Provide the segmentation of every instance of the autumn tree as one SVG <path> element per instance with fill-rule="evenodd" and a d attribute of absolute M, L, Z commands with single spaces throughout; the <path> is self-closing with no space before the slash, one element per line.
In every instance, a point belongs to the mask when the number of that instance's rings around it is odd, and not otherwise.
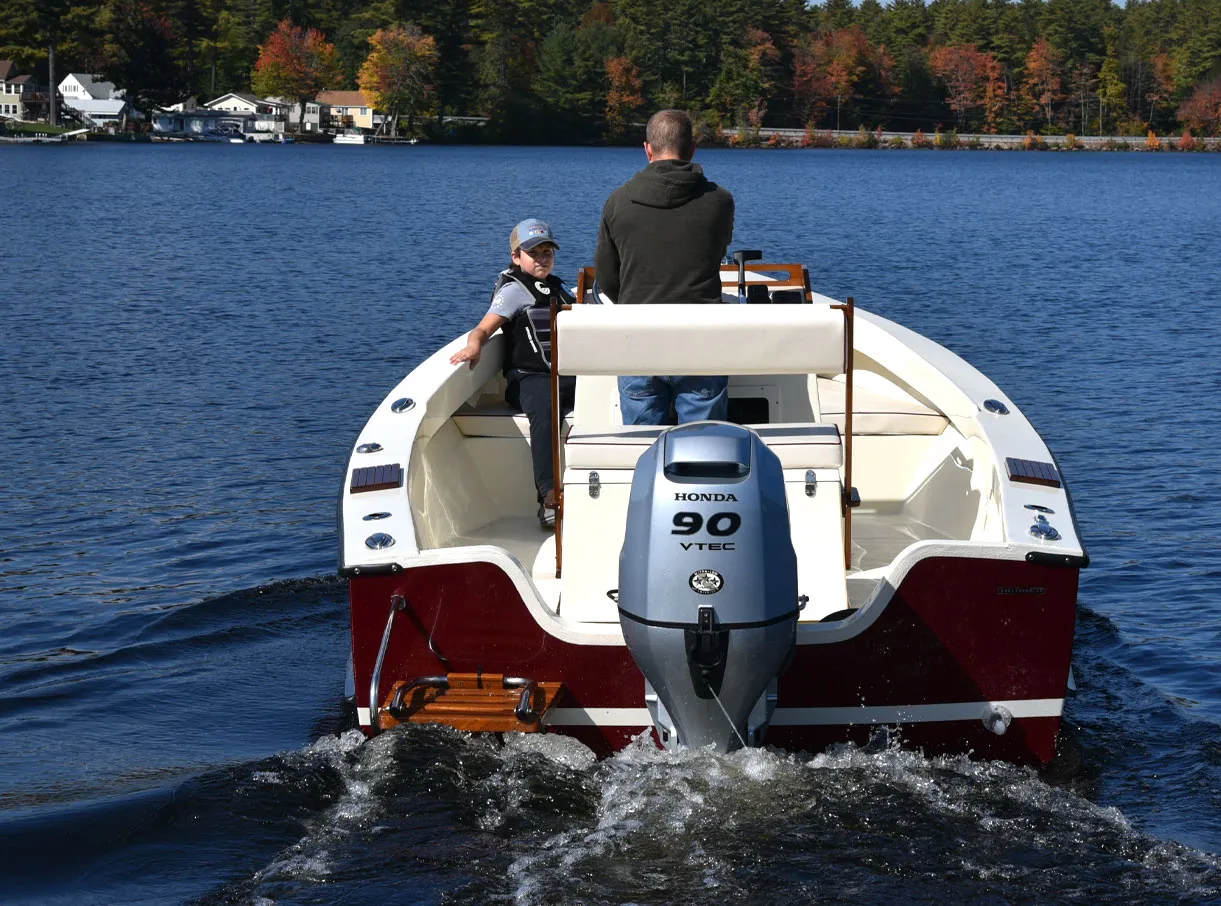
<path fill-rule="evenodd" d="M 1045 38 L 1039 38 L 1034 44 L 1026 58 L 1023 93 L 1032 106 L 1043 114 L 1046 124 L 1050 125 L 1052 118 L 1052 107 L 1061 97 L 1062 80 L 1061 75 L 1061 57 Z"/>
<path fill-rule="evenodd" d="M 930 68 L 934 74 L 945 86 L 950 107 L 956 113 L 960 131 L 965 127 L 967 113 L 983 105 L 987 72 L 987 60 L 991 58 L 979 51 L 973 44 L 959 45 L 944 45 L 934 48 L 929 55 Z"/>
<path fill-rule="evenodd" d="M 1221 76 L 1208 82 L 1199 84 L 1192 94 L 1178 109 L 1178 119 L 1197 131 L 1214 135 L 1221 135 Z"/>
<path fill-rule="evenodd" d="M 1167 109 L 1174 92 L 1174 85 L 1175 75 L 1173 59 L 1169 53 L 1161 52 L 1154 55 L 1150 62 L 1152 71 L 1152 82 L 1145 99 L 1149 102 L 1149 110 L 1148 123 L 1152 125 L 1159 109 Z"/>
<path fill-rule="evenodd" d="M 823 34 L 799 44 L 795 54 L 793 83 L 794 93 L 807 115 L 807 120 L 812 121 L 834 101 L 836 109 L 836 130 L 840 128 L 842 107 L 865 77 L 871 78 L 877 91 L 884 93 L 893 90 L 891 71 L 894 64 L 883 47 L 874 47 L 858 25 Z"/>
<path fill-rule="evenodd" d="M 606 72 L 609 86 L 606 100 L 605 115 L 607 136 L 612 139 L 619 139 L 625 134 L 633 116 L 643 107 L 642 84 L 637 68 L 625 57 L 614 57 L 606 61 Z"/>
<path fill-rule="evenodd" d="M 420 112 L 434 89 L 433 80 L 438 57 L 436 41 L 411 23 L 378 30 L 368 39 L 372 49 L 361 68 L 358 77 L 359 87 L 374 108 L 382 110 L 386 115 L 382 125 L 396 131 L 400 115 L 407 115 L 409 130 L 416 114 Z"/>
<path fill-rule="evenodd" d="M 334 45 L 327 42 L 325 36 L 316 29 L 296 26 L 287 17 L 279 22 L 276 28 L 260 47 L 252 81 L 253 90 L 261 96 L 283 96 L 299 104 L 298 132 L 302 130 L 307 101 L 316 99 L 319 92 L 338 83 L 341 78 Z"/>
<path fill-rule="evenodd" d="M 998 123 L 1007 101 L 1008 83 L 1002 63 L 991 55 L 987 53 L 985 64 L 985 79 L 984 108 L 985 132 L 991 134 L 998 133 Z"/>

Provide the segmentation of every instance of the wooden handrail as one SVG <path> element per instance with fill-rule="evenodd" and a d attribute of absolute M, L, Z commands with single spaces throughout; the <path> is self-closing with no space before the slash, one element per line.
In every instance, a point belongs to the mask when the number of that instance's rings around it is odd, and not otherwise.
<path fill-rule="evenodd" d="M 852 496 L 852 439 L 854 325 L 854 297 L 848 297 L 845 303 L 831 306 L 843 312 L 845 320 L 845 436 L 844 440 L 845 452 L 845 474 L 842 504 L 845 522 L 845 536 L 844 540 L 845 568 L 849 569 L 851 565 L 851 527 L 853 503 Z"/>
<path fill-rule="evenodd" d="M 797 264 L 746 263 L 745 271 L 749 273 L 785 273 L 793 285 L 805 285 L 808 289 L 808 276 L 805 266 Z M 722 283 L 725 283 L 724 275 L 730 275 L 734 278 L 728 282 L 736 285 L 736 277 L 738 273 L 738 264 L 722 264 L 719 269 L 722 275 Z M 776 281 L 783 286 L 787 284 L 782 281 Z"/>

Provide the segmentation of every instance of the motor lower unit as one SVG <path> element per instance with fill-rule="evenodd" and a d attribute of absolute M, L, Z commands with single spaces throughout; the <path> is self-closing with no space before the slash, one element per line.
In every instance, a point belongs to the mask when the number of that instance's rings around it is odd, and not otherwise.
<path fill-rule="evenodd" d="M 792 658 L 798 614 L 797 563 L 791 540 L 782 466 L 756 433 L 741 426 L 719 422 L 697 422 L 669 429 L 640 457 L 633 478 L 619 572 L 619 616 L 627 646 L 646 679 L 646 696 L 660 740 L 669 748 L 714 746 L 720 752 L 760 742 L 775 703 L 775 680 Z"/>

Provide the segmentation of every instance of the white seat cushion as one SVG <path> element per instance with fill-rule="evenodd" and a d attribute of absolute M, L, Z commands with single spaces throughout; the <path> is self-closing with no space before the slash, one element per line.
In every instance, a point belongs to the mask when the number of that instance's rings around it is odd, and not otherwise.
<path fill-rule="evenodd" d="M 862 385 L 865 375 L 858 371 L 854 378 L 853 399 L 853 435 L 939 435 L 949 423 L 945 416 L 923 404 L 893 385 L 874 388 Z M 845 432 L 845 384 L 842 377 L 834 379 L 819 377 L 817 384 L 820 407 L 823 421 L 835 424 L 841 432 Z"/>
<path fill-rule="evenodd" d="M 465 404 L 453 413 L 453 421 L 463 435 L 470 437 L 530 437 L 529 421 L 525 413 L 515 410 L 503 401 L 490 404 L 481 404 L 477 409 Z M 565 422 L 569 428 L 572 423 L 572 416 L 567 416 Z"/>
<path fill-rule="evenodd" d="M 569 469 L 590 470 L 634 469 L 639 458 L 666 428 L 655 426 L 596 426 L 578 425 L 571 430 L 565 445 L 566 464 Z M 830 424 L 757 425 L 754 429 L 780 460 L 782 467 L 788 469 L 839 469 L 843 461 L 843 450 L 838 429 Z"/>
<path fill-rule="evenodd" d="M 568 469 L 634 469 L 639 458 L 666 428 L 662 426 L 625 426 L 619 425 L 601 426 L 577 425 L 572 428 L 565 443 L 565 462 Z"/>

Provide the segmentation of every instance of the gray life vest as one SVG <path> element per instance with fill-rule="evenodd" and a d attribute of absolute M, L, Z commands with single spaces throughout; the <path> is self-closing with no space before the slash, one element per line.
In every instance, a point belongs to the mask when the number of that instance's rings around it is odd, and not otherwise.
<path fill-rule="evenodd" d="M 556 303 L 571 304 L 574 300 L 564 287 L 562 281 L 553 274 L 540 281 L 526 274 L 517 267 L 513 267 L 500 274 L 492 293 L 493 297 L 508 281 L 515 281 L 529 292 L 534 304 L 516 313 L 510 320 L 505 332 L 510 344 L 504 362 L 504 371 L 507 376 L 512 370 L 543 373 L 550 372 L 551 334 L 552 311 Z"/>

